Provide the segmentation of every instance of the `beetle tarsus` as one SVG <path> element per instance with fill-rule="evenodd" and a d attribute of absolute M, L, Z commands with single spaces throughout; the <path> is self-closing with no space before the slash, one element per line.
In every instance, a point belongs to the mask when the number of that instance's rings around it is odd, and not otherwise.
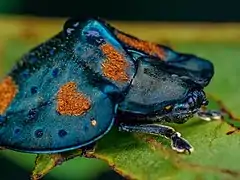
<path fill-rule="evenodd" d="M 203 120 L 207 121 L 218 120 L 223 118 L 223 113 L 219 111 L 215 110 L 202 109 L 202 107 L 196 114 L 197 117 Z"/>
<path fill-rule="evenodd" d="M 171 142 L 172 149 L 176 151 L 181 153 L 188 152 L 190 155 L 192 151 L 193 152 L 194 149 L 193 148 L 188 141 L 183 138 L 182 138 L 180 133 L 177 132 L 171 136 L 172 144 Z"/>
<path fill-rule="evenodd" d="M 122 131 L 131 132 L 144 133 L 148 134 L 159 135 L 171 140 L 171 145 L 172 149 L 176 151 L 181 153 L 188 152 L 190 153 L 193 152 L 193 148 L 188 141 L 183 138 L 182 138 L 180 133 L 175 131 L 172 127 L 167 126 L 158 124 L 125 124 L 121 123 L 119 127 L 119 130 Z"/>
<path fill-rule="evenodd" d="M 82 151 L 81 156 L 84 157 L 88 157 L 92 155 L 95 151 L 96 143 L 93 143 L 89 145 L 82 148 L 81 147 Z"/>

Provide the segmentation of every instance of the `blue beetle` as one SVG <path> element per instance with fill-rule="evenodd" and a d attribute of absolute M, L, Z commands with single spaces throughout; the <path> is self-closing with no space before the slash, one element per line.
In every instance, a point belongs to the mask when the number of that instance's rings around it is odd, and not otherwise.
<path fill-rule="evenodd" d="M 71 19 L 66 21 L 62 31 L 47 41 L 34 48 L 22 57 L 0 84 L 0 146 L 17 151 L 32 153 L 58 153 L 79 148 L 84 149 L 91 147 L 111 129 L 114 124 L 122 131 L 146 133 L 164 136 L 171 140 L 173 149 L 179 152 L 192 151 L 193 147 L 172 128 L 161 123 L 166 122 L 183 123 L 198 112 L 200 117 L 210 117 L 214 114 L 206 114 L 200 109 L 208 103 L 203 90 L 209 83 L 214 73 L 214 69 L 212 63 L 206 60 L 190 54 L 178 53 L 165 46 L 144 41 L 120 31 L 98 18 L 82 19 Z"/>

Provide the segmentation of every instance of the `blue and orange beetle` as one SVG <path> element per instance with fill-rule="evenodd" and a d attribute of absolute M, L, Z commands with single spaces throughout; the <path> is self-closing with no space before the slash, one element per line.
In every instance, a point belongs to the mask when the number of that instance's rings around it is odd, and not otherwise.
<path fill-rule="evenodd" d="M 66 22 L 62 31 L 46 42 L 33 49 L 22 58 L 5 78 L 0 82 L 0 146 L 9 149 L 31 153 L 55 153 L 67 151 L 79 148 L 92 148 L 94 143 L 105 135 L 111 129 L 114 124 L 122 131 L 153 134 L 163 136 L 171 140 L 173 149 L 179 152 L 192 151 L 193 147 L 172 128 L 158 123 L 164 122 L 183 123 L 195 114 L 204 119 L 211 118 L 218 118 L 219 114 L 201 110 L 201 106 L 206 106 L 208 103 L 203 90 L 209 83 L 214 73 L 214 69 L 211 62 L 190 54 L 178 53 L 167 47 L 142 40 L 119 31 L 102 20 L 97 18 L 83 20 L 77 19 L 70 19 Z"/>

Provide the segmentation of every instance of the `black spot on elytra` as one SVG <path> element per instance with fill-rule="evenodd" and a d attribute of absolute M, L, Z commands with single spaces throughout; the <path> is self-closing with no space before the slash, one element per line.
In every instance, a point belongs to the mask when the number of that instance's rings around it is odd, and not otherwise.
<path fill-rule="evenodd" d="M 27 78 L 30 77 L 30 72 L 27 68 L 27 70 L 23 71 L 21 74 L 23 78 Z"/>
<path fill-rule="evenodd" d="M 38 58 L 33 56 L 34 57 L 29 58 L 30 63 L 34 63 L 33 64 L 37 62 L 38 60 Z"/>
<path fill-rule="evenodd" d="M 43 130 L 41 129 L 39 129 L 35 131 L 35 137 L 37 138 L 41 138 L 43 135 Z"/>
<path fill-rule="evenodd" d="M 59 73 L 59 69 L 58 68 L 54 68 L 56 69 L 53 69 L 52 74 L 53 77 L 57 77 L 58 73 Z"/>
<path fill-rule="evenodd" d="M 0 115 L 0 125 L 4 123 L 5 122 L 6 118 L 5 116 Z"/>
<path fill-rule="evenodd" d="M 34 87 L 31 87 L 31 94 L 36 94 L 38 89 L 36 86 L 32 86 Z"/>
<path fill-rule="evenodd" d="M 21 131 L 20 128 L 16 128 L 14 131 L 14 134 L 18 135 L 20 132 Z"/>
<path fill-rule="evenodd" d="M 61 138 L 67 135 L 67 132 L 66 131 L 62 129 L 63 130 L 59 130 L 58 134 L 60 138 L 61 136 Z"/>
<path fill-rule="evenodd" d="M 37 110 L 38 109 L 35 108 L 31 109 L 28 113 L 28 118 L 29 120 L 33 120 L 37 118 Z"/>
<path fill-rule="evenodd" d="M 55 53 L 55 49 L 51 49 L 49 52 L 50 55 L 54 55 Z"/>

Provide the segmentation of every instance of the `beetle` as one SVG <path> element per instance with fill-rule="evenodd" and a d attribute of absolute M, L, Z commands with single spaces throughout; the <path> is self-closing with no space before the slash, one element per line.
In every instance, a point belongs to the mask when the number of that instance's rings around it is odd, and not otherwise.
<path fill-rule="evenodd" d="M 213 64 L 209 61 L 193 55 L 177 52 L 165 46 L 148 42 L 122 32 L 99 18 L 80 19 L 72 18 L 65 22 L 62 31 L 47 41 L 32 49 L 21 58 L 12 69 L 2 80 L 0 84 L 0 146 L 12 150 L 30 153 L 59 153 L 79 148 L 88 150 L 93 148 L 97 141 L 110 131 L 114 124 L 118 127 L 120 131 L 135 132 L 160 135 L 171 140 L 172 149 L 181 152 L 193 152 L 193 146 L 171 127 L 162 124 L 163 122 L 178 123 L 183 123 L 196 114 L 202 119 L 217 118 L 219 114 L 201 110 L 201 106 L 206 106 L 208 102 L 203 89 L 208 85 L 214 74 Z"/>

